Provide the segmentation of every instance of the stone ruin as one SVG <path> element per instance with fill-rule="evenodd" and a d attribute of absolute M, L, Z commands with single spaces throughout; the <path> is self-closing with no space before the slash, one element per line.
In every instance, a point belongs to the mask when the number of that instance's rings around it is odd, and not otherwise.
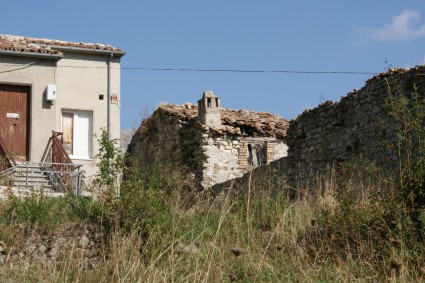
<path fill-rule="evenodd" d="M 152 165 L 188 173 L 201 188 L 208 188 L 216 184 L 240 177 L 253 168 L 264 165 L 287 155 L 287 147 L 285 139 L 287 129 L 289 125 L 288 121 L 279 116 L 264 112 L 258 112 L 243 110 L 234 110 L 227 108 L 220 108 L 220 98 L 214 95 L 213 91 L 206 91 L 198 102 L 197 106 L 189 103 L 182 105 L 162 105 L 149 117 L 143 121 L 140 127 L 134 135 L 128 148 L 127 155 L 131 157 L 133 165 L 142 168 L 148 168 Z"/>
<path fill-rule="evenodd" d="M 400 125 L 390 121 L 387 106 L 389 98 L 405 97 L 409 99 L 415 99 L 414 94 L 424 101 L 425 91 L 425 66 L 419 66 L 409 69 L 391 69 L 368 80 L 363 88 L 351 92 L 338 102 L 327 101 L 312 109 L 306 110 L 290 122 L 270 113 L 220 108 L 220 99 L 211 92 L 205 92 L 197 106 L 187 103 L 183 105 L 165 105 L 160 107 L 148 118 L 144 120 L 134 136 L 127 153 L 134 158 L 134 164 L 145 169 L 153 164 L 183 169 L 191 173 L 200 186 L 207 188 L 240 177 L 252 169 L 283 158 L 279 168 L 282 175 L 286 177 L 290 186 L 296 189 L 305 188 L 323 174 L 327 173 L 343 163 L 361 156 L 378 165 L 390 166 L 387 158 L 394 159 L 394 152 L 390 152 L 382 143 L 393 138 Z"/>
<path fill-rule="evenodd" d="M 425 65 L 410 69 L 393 69 L 373 77 L 367 81 L 365 86 L 359 90 L 354 90 L 337 102 L 328 101 L 311 110 L 306 110 L 296 118 L 291 121 L 286 137 L 289 149 L 287 159 L 287 167 L 286 174 L 292 187 L 298 188 L 307 187 L 313 180 L 346 162 L 360 157 L 379 166 L 389 167 L 394 165 L 390 161 L 395 159 L 395 153 L 384 144 L 393 139 L 400 125 L 390 120 L 388 109 L 389 99 L 396 99 L 402 96 L 408 99 L 415 99 L 416 94 L 423 102 L 425 95 Z"/>

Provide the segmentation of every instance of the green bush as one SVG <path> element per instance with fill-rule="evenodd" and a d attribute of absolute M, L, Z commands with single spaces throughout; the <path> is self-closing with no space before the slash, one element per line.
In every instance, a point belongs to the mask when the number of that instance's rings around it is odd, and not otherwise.
<path fill-rule="evenodd" d="M 99 203 L 94 202 L 87 198 L 68 195 L 62 198 L 53 198 L 38 194 L 34 194 L 25 198 L 13 197 L 9 200 L 0 204 L 0 222 L 7 224 L 24 224 L 30 227 L 34 227 L 46 229 L 51 229 L 65 222 L 88 221 L 95 221 L 99 220 L 100 211 L 99 210 Z"/>

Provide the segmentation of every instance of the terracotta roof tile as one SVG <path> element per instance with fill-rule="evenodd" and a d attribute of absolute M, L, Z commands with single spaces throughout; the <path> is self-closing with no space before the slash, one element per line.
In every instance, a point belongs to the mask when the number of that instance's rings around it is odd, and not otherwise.
<path fill-rule="evenodd" d="M 244 110 L 235 110 L 227 108 L 221 108 L 221 115 L 222 125 L 213 127 L 202 125 L 200 126 L 205 130 L 209 130 L 219 134 L 244 135 L 245 129 L 254 132 L 261 136 L 282 138 L 286 137 L 286 131 L 289 125 L 289 122 L 278 115 L 265 112 L 261 112 Z M 197 119 L 198 115 L 198 107 L 189 103 L 186 103 L 182 105 L 177 105 L 171 104 L 163 105 L 156 110 L 170 116 L 174 116 L 183 122 Z"/>
<path fill-rule="evenodd" d="M 54 47 L 64 47 L 79 48 L 91 50 L 100 50 L 117 52 L 124 53 L 123 50 L 110 45 L 101 44 L 97 43 L 91 43 L 73 42 L 56 40 L 44 39 L 10 35 L 0 34 L 0 50 L 8 51 L 12 51 L 26 53 L 39 53 L 60 55 L 63 53 L 57 50 L 54 50 Z"/>

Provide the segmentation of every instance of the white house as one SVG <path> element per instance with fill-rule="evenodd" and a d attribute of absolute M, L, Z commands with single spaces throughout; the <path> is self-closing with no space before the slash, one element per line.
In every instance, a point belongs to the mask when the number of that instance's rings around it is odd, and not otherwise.
<path fill-rule="evenodd" d="M 55 134 L 55 140 L 59 140 L 73 164 L 81 164 L 86 176 L 91 178 L 96 172 L 96 156 L 99 147 L 95 135 L 100 133 L 102 128 L 109 130 L 110 138 L 119 138 L 120 132 L 120 61 L 125 52 L 118 48 L 108 45 L 43 39 L 9 35 L 0 35 L 0 140 L 2 147 L 3 156 L 13 156 L 16 164 L 55 162 L 53 148 L 52 130 Z"/>

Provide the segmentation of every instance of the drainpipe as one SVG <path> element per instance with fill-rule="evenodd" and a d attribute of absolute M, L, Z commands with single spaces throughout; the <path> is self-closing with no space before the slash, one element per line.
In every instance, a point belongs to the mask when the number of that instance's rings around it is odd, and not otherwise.
<path fill-rule="evenodd" d="M 110 53 L 110 57 L 108 59 L 108 63 L 107 82 L 107 123 L 108 139 L 111 140 L 111 106 L 110 108 L 111 102 L 111 61 L 113 57 L 113 53 Z"/>

